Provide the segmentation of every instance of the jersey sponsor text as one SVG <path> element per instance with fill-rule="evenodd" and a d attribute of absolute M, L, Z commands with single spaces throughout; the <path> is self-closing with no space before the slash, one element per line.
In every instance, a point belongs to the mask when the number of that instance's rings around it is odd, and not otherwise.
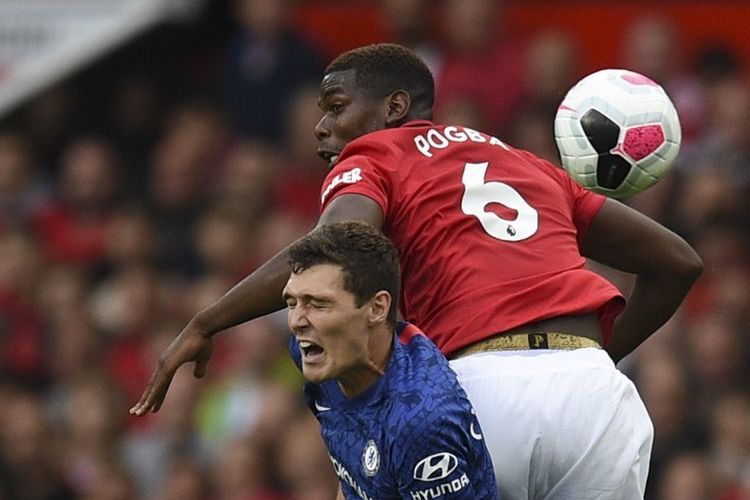
<path fill-rule="evenodd" d="M 362 180 L 361 173 L 361 169 L 357 167 L 352 169 L 341 174 L 335 176 L 324 190 L 321 198 L 321 202 L 324 202 L 330 191 L 340 184 L 342 183 L 347 184 L 353 184 L 358 182 Z"/>
<path fill-rule="evenodd" d="M 464 473 L 458 478 L 451 481 L 424 490 L 410 491 L 410 494 L 413 500 L 426 500 L 435 499 L 447 494 L 458 492 L 469 484 L 469 479 L 466 473 Z"/>
<path fill-rule="evenodd" d="M 492 145 L 497 145 L 502 147 L 508 149 L 506 145 L 498 139 L 492 136 L 486 136 L 479 132 L 466 127 L 448 126 L 441 131 L 432 127 L 423 135 L 418 135 L 413 139 L 417 149 L 421 154 L 429 158 L 433 156 L 432 149 L 445 149 L 452 143 L 460 143 L 468 141 L 479 143 L 484 143 L 488 142 Z"/>

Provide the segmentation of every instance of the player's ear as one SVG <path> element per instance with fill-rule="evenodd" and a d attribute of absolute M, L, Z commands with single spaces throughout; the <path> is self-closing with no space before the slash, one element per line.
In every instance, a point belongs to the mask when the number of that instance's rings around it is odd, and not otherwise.
<path fill-rule="evenodd" d="M 368 317 L 368 322 L 373 325 L 387 322 L 388 315 L 392 299 L 390 293 L 384 290 L 381 290 L 374 295 L 369 304 Z"/>
<path fill-rule="evenodd" d="M 398 90 L 388 95 L 386 103 L 387 107 L 386 118 L 386 125 L 394 125 L 400 123 L 409 114 L 411 103 L 411 98 L 408 92 L 404 90 Z"/>

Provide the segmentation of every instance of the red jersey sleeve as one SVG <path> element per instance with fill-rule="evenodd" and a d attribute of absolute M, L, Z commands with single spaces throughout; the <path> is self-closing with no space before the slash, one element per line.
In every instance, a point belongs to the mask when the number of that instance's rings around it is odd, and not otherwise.
<path fill-rule="evenodd" d="M 587 232 L 592 221 L 606 200 L 605 196 L 589 191 L 585 189 L 576 183 L 566 174 L 565 174 L 574 202 L 574 215 L 573 220 L 577 230 L 577 239 L 580 245 Z"/>
<path fill-rule="evenodd" d="M 352 142 L 343 150 L 337 163 L 326 176 L 321 189 L 321 212 L 337 197 L 344 194 L 359 194 L 370 198 L 379 205 L 384 214 L 387 214 L 398 185 L 396 181 L 397 172 L 393 166 L 393 162 L 388 161 L 392 155 L 390 150 L 385 144 L 372 140 L 368 140 L 366 136 Z"/>

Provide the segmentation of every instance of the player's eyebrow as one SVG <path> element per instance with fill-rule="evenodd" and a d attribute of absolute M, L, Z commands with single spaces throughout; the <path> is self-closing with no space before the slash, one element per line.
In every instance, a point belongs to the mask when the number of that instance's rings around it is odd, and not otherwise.
<path fill-rule="evenodd" d="M 338 94 L 345 95 L 342 86 L 336 86 L 334 87 L 328 88 L 324 90 L 319 98 L 317 103 L 319 108 L 324 110 L 327 104 L 332 97 Z"/>
<path fill-rule="evenodd" d="M 324 99 L 332 95 L 337 93 L 342 92 L 342 86 L 338 84 L 325 88 L 322 92 L 321 99 Z"/>
<path fill-rule="evenodd" d="M 282 299 L 286 301 L 286 300 L 291 299 L 295 299 L 301 302 L 315 301 L 329 303 L 333 301 L 329 296 L 318 295 L 307 293 L 297 296 L 285 291 L 282 295 Z"/>

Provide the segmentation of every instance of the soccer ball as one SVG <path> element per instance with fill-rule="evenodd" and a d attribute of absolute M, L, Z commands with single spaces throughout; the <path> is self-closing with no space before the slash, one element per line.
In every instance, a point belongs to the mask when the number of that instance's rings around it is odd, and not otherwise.
<path fill-rule="evenodd" d="M 576 182 L 585 188 L 615 198 L 625 197 L 644 191 L 658 182 L 670 168 L 678 154 L 681 141 L 681 129 L 676 109 L 663 88 L 652 80 L 638 73 L 622 69 L 604 69 L 585 77 L 572 87 L 559 106 L 554 122 L 555 138 L 560 154 L 562 166 Z"/>

